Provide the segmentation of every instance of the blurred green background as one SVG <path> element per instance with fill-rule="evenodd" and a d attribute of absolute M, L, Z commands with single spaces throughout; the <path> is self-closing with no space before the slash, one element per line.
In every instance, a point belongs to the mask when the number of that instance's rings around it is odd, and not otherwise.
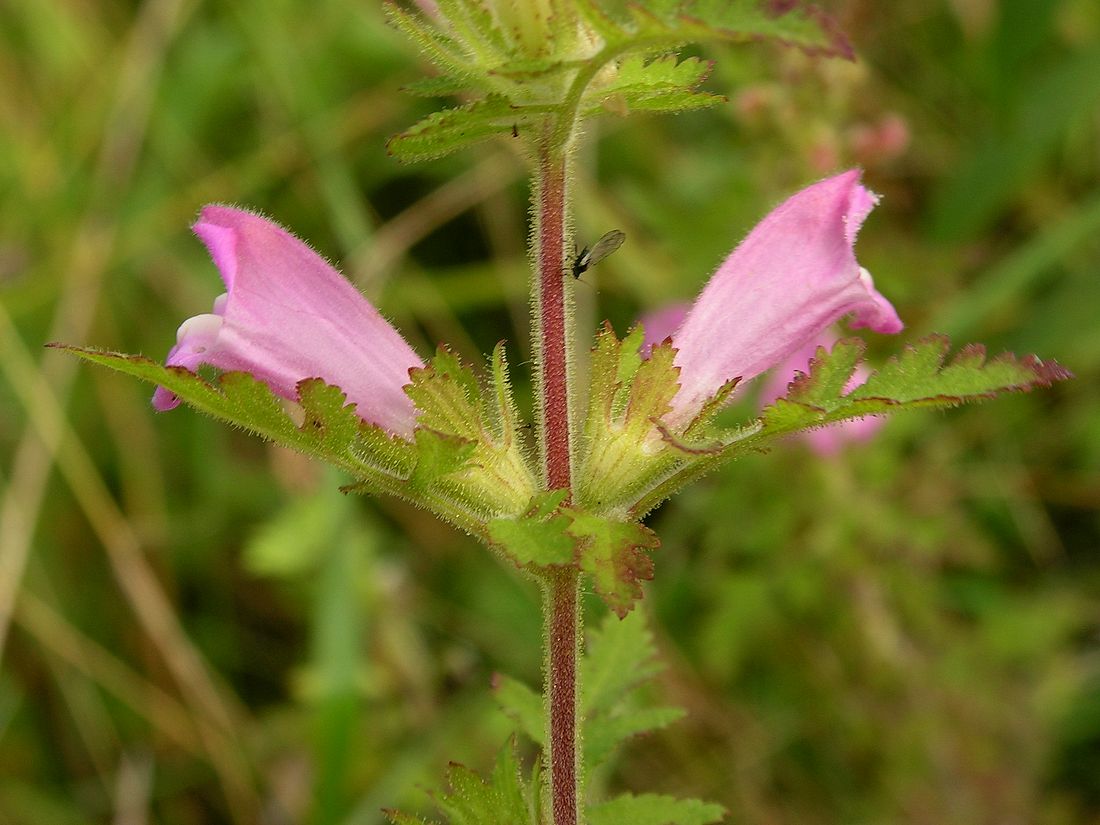
<path fill-rule="evenodd" d="M 420 807 L 450 758 L 484 769 L 509 732 L 487 690 L 494 671 L 538 682 L 541 635 L 536 588 L 467 539 L 401 503 L 340 496 L 340 477 L 188 411 L 153 414 L 147 386 L 42 349 L 52 339 L 164 356 L 182 319 L 207 310 L 221 283 L 188 225 L 204 202 L 250 204 L 289 226 L 343 268 L 424 353 L 446 340 L 471 362 L 504 337 L 524 395 L 528 355 L 524 168 L 507 138 L 445 161 L 404 169 L 387 158 L 383 143 L 432 105 L 399 93 L 424 68 L 370 1 L 4 0 L 0 19 L 0 825 L 71 823 L 380 823 L 382 806 Z M 717 110 L 671 118 L 605 118 L 592 125 L 578 159 L 577 221 L 581 242 L 618 226 L 629 241 L 577 287 L 582 344 L 605 316 L 622 332 L 639 312 L 692 295 L 735 242 L 783 195 L 856 162 L 884 201 L 860 234 L 859 256 L 910 325 L 898 340 L 872 340 L 876 359 L 931 330 L 1062 361 L 1078 378 L 1052 389 L 941 415 L 915 413 L 889 422 L 878 439 L 822 461 L 797 440 L 704 480 L 648 520 L 664 539 L 645 601 L 667 668 L 655 691 L 688 709 L 688 719 L 631 745 L 610 776 L 612 787 L 713 798 L 744 825 L 1100 823 L 1100 6 L 1093 0 L 840 0 L 830 5 L 858 47 L 859 63 L 820 63 L 768 46 L 721 51 L 709 87 L 731 98 Z"/>

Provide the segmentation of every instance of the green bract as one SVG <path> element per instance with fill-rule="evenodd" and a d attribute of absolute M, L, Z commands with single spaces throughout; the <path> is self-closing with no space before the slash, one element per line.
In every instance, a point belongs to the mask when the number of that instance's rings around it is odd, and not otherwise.
<path fill-rule="evenodd" d="M 809 371 L 791 383 L 787 395 L 766 408 L 757 418 L 733 429 L 714 421 L 737 382 L 729 381 L 691 421 L 677 429 L 662 421 L 677 390 L 678 368 L 673 365 L 676 350 L 669 344 L 655 346 L 646 361 L 637 354 L 643 331 L 638 326 L 621 342 L 606 325 L 593 348 L 588 408 L 577 488 L 577 504 L 595 513 L 627 520 L 638 520 L 686 484 L 730 460 L 769 446 L 780 437 L 845 420 L 915 408 L 945 408 L 989 398 L 999 393 L 1025 391 L 1067 378 L 1070 374 L 1056 363 L 1006 353 L 987 361 L 983 347 L 968 345 L 945 365 L 950 342 L 937 334 L 913 344 L 854 389 L 844 391 L 863 356 L 864 344 L 858 339 L 840 340 L 830 352 L 820 347 Z"/>
<path fill-rule="evenodd" d="M 576 489 L 571 503 L 565 490 L 538 491 L 537 472 L 521 438 L 502 345 L 495 347 L 485 383 L 443 347 L 425 368 L 411 371 L 412 383 L 405 389 L 420 412 L 412 442 L 360 420 L 339 389 L 312 378 L 298 384 L 300 415 L 296 416 L 261 382 L 245 373 L 229 372 L 210 382 L 181 368 L 165 367 L 141 357 L 69 347 L 74 354 L 163 386 L 200 411 L 337 466 L 355 478 L 346 491 L 397 495 L 429 510 L 484 541 L 522 569 L 536 575 L 555 567 L 574 566 L 591 577 L 594 588 L 617 615 L 625 616 L 642 595 L 641 582 L 653 577 L 649 552 L 660 544 L 656 536 L 638 520 L 686 484 L 732 459 L 767 447 L 780 437 L 848 419 L 914 408 L 945 408 L 1006 392 L 1025 391 L 1065 378 L 1069 374 L 1057 364 L 1005 354 L 987 361 L 981 347 L 967 346 L 945 365 L 948 339 L 936 335 L 912 345 L 851 391 L 843 391 L 863 354 L 863 343 L 856 339 L 840 340 L 830 353 L 820 348 L 808 374 L 796 378 L 787 394 L 750 421 L 732 429 L 714 421 L 736 383 L 730 381 L 688 425 L 672 429 L 662 420 L 678 387 L 673 346 L 657 345 L 646 360 L 639 355 L 640 325 L 621 341 L 606 324 L 593 347 L 587 412 L 579 434 Z"/>

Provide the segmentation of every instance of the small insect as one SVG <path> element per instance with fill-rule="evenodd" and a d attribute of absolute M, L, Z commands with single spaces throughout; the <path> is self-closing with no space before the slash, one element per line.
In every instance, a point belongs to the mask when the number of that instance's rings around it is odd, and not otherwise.
<path fill-rule="evenodd" d="M 572 267 L 573 278 L 578 278 L 591 267 L 595 265 L 619 248 L 625 240 L 625 233 L 620 230 L 611 230 L 603 235 L 590 249 L 586 245 L 575 257 Z"/>

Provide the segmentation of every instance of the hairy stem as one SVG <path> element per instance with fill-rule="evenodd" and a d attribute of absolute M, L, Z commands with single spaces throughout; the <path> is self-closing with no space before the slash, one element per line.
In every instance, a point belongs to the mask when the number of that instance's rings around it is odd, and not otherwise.
<path fill-rule="evenodd" d="M 537 355 L 537 387 L 540 450 L 545 487 L 552 490 L 568 489 L 572 495 L 572 459 L 569 391 L 569 308 L 565 282 L 564 251 L 566 231 L 566 158 L 562 145 L 549 139 L 549 132 L 544 138 L 538 154 L 534 192 L 536 216 L 535 351 Z M 578 824 L 579 771 L 577 716 L 577 662 L 580 634 L 579 571 L 571 567 L 550 572 L 545 581 L 544 613 L 547 632 L 546 681 L 544 695 L 548 725 L 548 771 L 553 825 L 574 825 Z"/>
<path fill-rule="evenodd" d="M 535 349 L 538 354 L 536 377 L 540 402 L 540 446 L 545 483 L 548 489 L 570 489 L 572 484 L 568 382 L 568 316 L 564 277 L 565 200 L 565 160 L 559 149 L 543 148 L 539 155 L 535 192 L 537 216 L 537 276 L 535 310 Z"/>
<path fill-rule="evenodd" d="M 545 699 L 548 711 L 549 773 L 553 825 L 578 825 L 579 766 L 577 687 L 577 666 L 580 618 L 579 601 L 579 571 L 571 566 L 551 574 L 546 585 L 545 604 L 548 648 Z"/>

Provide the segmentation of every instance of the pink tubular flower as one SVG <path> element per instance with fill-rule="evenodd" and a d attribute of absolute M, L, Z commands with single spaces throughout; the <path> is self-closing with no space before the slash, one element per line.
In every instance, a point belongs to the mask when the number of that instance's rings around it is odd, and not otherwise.
<path fill-rule="evenodd" d="M 182 324 L 165 364 L 194 370 L 203 363 L 228 371 L 246 371 L 266 383 L 279 396 L 296 399 L 296 384 L 305 378 L 319 378 L 342 389 L 363 419 L 401 436 L 412 434 L 417 410 L 402 388 L 410 383 L 409 370 L 424 363 L 382 315 L 338 272 L 298 238 L 271 221 L 243 210 L 220 206 L 206 206 L 192 229 L 207 247 L 228 291 L 215 301 L 212 312 L 190 318 Z M 175 407 L 180 400 L 162 386 L 154 393 L 153 405 L 161 411 Z"/>
<path fill-rule="evenodd" d="M 852 314 L 851 327 L 868 327 L 879 333 L 897 333 L 903 326 L 891 304 L 875 290 L 870 274 L 857 263 L 852 246 L 862 222 L 877 202 L 877 197 L 859 184 L 860 170 L 852 170 L 812 185 L 789 198 L 761 221 L 719 267 L 673 334 L 681 385 L 667 420 L 674 424 L 685 424 L 730 378 L 748 380 L 783 361 L 841 317 Z"/>

